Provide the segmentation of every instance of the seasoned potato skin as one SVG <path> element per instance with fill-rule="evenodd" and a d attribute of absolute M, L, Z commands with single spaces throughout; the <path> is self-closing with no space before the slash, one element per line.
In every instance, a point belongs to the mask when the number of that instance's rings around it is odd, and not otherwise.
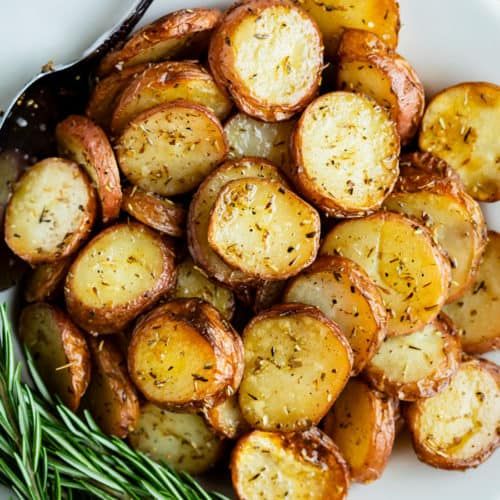
<path fill-rule="evenodd" d="M 237 393 L 220 403 L 203 411 L 203 415 L 206 421 L 216 434 L 229 439 L 235 439 L 250 431 L 250 427 L 244 419 L 239 406 Z"/>
<path fill-rule="evenodd" d="M 117 224 L 107 228 L 94 237 L 80 253 L 72 264 L 67 275 L 64 289 L 66 305 L 69 313 L 75 322 L 90 332 L 96 332 L 102 334 L 120 332 L 140 313 L 156 302 L 160 297 L 174 286 L 176 277 L 173 251 L 168 243 L 157 233 L 139 223 L 131 222 L 127 224 Z M 164 267 L 163 272 L 154 289 L 138 297 L 133 301 L 125 305 L 112 308 L 107 307 L 97 310 L 88 306 L 77 296 L 73 292 L 74 269 L 79 263 L 84 252 L 91 248 L 92 244 L 121 226 L 128 226 L 147 233 L 154 239 L 161 250 L 163 257 Z"/>
<path fill-rule="evenodd" d="M 26 340 L 26 334 L 23 335 L 27 326 L 26 324 L 28 316 L 37 310 L 41 310 L 51 316 L 56 325 L 57 331 L 57 335 L 59 335 L 67 361 L 67 368 L 71 382 L 71 385 L 66 392 L 58 394 L 62 400 L 71 410 L 76 411 L 80 404 L 80 400 L 85 393 L 89 384 L 91 373 L 91 367 L 89 350 L 86 339 L 80 330 L 75 326 L 67 315 L 61 310 L 55 306 L 40 302 L 35 304 L 30 305 L 24 308 L 20 316 L 19 331 L 22 340 Z M 50 382 L 50 378 L 46 378 L 48 374 L 42 374 L 47 384 L 49 390 L 53 390 Z M 53 367 L 57 370 L 60 367 Z"/>
<path fill-rule="evenodd" d="M 407 60 L 390 49 L 375 35 L 367 31 L 351 29 L 343 33 L 337 55 L 338 59 L 337 66 L 338 77 L 344 63 L 357 62 L 372 65 L 377 68 L 386 76 L 390 83 L 391 91 L 395 97 L 397 104 L 388 108 L 392 118 L 395 121 L 402 145 L 408 144 L 417 131 L 424 112 L 425 102 L 424 88 L 417 74 Z M 340 86 L 341 90 L 349 90 L 348 82 L 346 86 Z M 337 85 L 341 84 L 340 78 L 338 78 Z"/>
<path fill-rule="evenodd" d="M 27 302 L 38 302 L 51 299 L 62 289 L 65 278 L 73 258 L 67 257 L 54 262 L 41 265 L 32 270 L 25 284 L 24 293 L 24 297 Z"/>
<path fill-rule="evenodd" d="M 121 49 L 111 52 L 102 59 L 97 72 L 101 77 L 116 69 L 121 69 L 135 63 L 138 56 L 161 42 L 169 40 L 182 39 L 183 37 L 197 35 L 182 47 L 175 49 L 170 53 L 160 54 L 160 59 L 168 59 L 173 56 L 180 57 L 183 53 L 191 51 L 196 54 L 205 43 L 212 30 L 220 21 L 221 13 L 215 9 L 184 9 L 167 14 L 141 29 L 130 38 Z M 159 58 L 155 57 L 154 59 L 140 62 L 153 62 Z"/>
<path fill-rule="evenodd" d="M 57 125 L 55 133 L 60 153 L 81 164 L 95 184 L 100 202 L 103 223 L 107 223 L 118 217 L 122 199 L 119 171 L 115 156 L 105 132 L 87 117 L 78 115 L 71 115 Z"/>
<path fill-rule="evenodd" d="M 403 407 L 403 415 L 411 434 L 413 446 L 419 460 L 432 466 L 437 468 L 451 470 L 463 470 L 476 467 L 485 461 L 500 445 L 500 435 L 497 427 L 497 434 L 491 437 L 491 442 L 489 446 L 479 452 L 474 456 L 468 459 L 461 459 L 449 456 L 431 450 L 425 445 L 424 436 L 420 436 L 420 431 L 418 427 L 418 419 L 420 415 L 420 405 L 425 403 L 426 399 L 422 399 Z M 481 358 L 466 357 L 461 365 L 476 365 L 482 370 L 486 370 L 496 382 L 498 391 L 500 392 L 500 367 L 494 363 Z"/>

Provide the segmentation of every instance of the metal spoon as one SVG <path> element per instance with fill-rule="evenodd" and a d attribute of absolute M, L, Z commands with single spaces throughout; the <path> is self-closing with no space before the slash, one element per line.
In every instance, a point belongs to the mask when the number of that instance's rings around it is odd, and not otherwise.
<path fill-rule="evenodd" d="M 13 286 L 19 279 L 23 267 L 20 262 L 9 250 L 3 240 L 3 209 L 9 197 L 12 184 L 25 167 L 43 158 L 57 153 L 54 132 L 56 124 L 69 114 L 80 114 L 84 111 L 94 79 L 94 73 L 98 63 L 105 53 L 122 42 L 143 16 L 153 0 L 140 0 L 124 19 L 99 38 L 81 59 L 65 65 L 57 66 L 37 75 L 22 89 L 6 111 L 0 126 L 0 291 Z"/>

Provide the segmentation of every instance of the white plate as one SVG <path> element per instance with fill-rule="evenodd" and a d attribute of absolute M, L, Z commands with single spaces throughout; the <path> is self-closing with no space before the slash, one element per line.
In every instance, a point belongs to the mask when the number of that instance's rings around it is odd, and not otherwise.
<path fill-rule="evenodd" d="M 463 81 L 484 80 L 500 84 L 499 48 L 500 44 L 500 0 L 400 0 L 402 25 L 398 50 L 414 65 L 430 95 L 444 87 Z M 14 2 L 1 0 L 1 27 L 0 34 L 0 106 L 6 107 L 21 85 L 51 58 L 56 62 L 67 62 L 82 53 L 100 33 L 115 23 L 131 4 L 130 0 L 26 0 Z M 464 472 L 451 472 L 434 469 L 419 462 L 412 451 L 407 436 L 403 435 L 398 440 L 386 471 L 380 480 L 369 485 L 352 485 L 349 500 L 427 500 L 438 499 L 471 500 L 500 500 L 500 453 L 497 453 L 477 469 Z M 225 6 L 228 2 L 213 0 L 156 0 L 146 16 L 145 21 L 179 8 L 202 6 Z M 489 227 L 500 232 L 500 203 L 483 205 Z M 8 300 L 11 305 L 13 293 L 0 293 L 0 301 Z M 500 352 L 488 356 L 500 364 Z M 8 492 L 0 490 L 0 498 L 6 498 Z"/>

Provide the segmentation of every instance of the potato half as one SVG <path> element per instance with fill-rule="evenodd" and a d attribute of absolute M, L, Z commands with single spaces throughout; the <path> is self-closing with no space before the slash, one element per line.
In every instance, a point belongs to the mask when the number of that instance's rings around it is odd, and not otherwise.
<path fill-rule="evenodd" d="M 224 447 L 223 442 L 210 429 L 200 415 L 186 413 L 170 412 L 151 403 L 146 403 L 141 408 L 139 418 L 136 429 L 129 435 L 129 442 L 133 448 L 144 453 L 154 460 L 164 462 L 179 471 L 183 471 L 192 474 L 201 474 L 211 468 L 220 457 Z"/>
<path fill-rule="evenodd" d="M 119 216 L 122 196 L 118 167 L 113 150 L 106 135 L 102 129 L 85 116 L 71 115 L 57 125 L 55 132 L 59 153 L 79 164 L 87 173 L 95 185 L 100 200 L 102 221 L 106 224 Z"/>
<path fill-rule="evenodd" d="M 252 304 L 252 308 L 255 313 L 258 313 L 278 303 L 281 299 L 286 286 L 286 280 L 281 281 L 263 281 L 255 287 L 255 293 Z"/>
<path fill-rule="evenodd" d="M 297 276 L 288 284 L 283 296 L 283 301 L 307 304 L 318 307 L 326 317 L 338 324 L 342 332 L 349 342 L 353 352 L 353 375 L 361 371 L 378 349 L 385 336 L 388 318 L 380 292 L 375 285 L 362 269 L 352 261 L 343 257 L 326 255 L 318 258 L 314 264 Z"/>
<path fill-rule="evenodd" d="M 402 215 L 390 212 L 379 212 L 366 218 L 346 221 L 337 225 L 326 235 L 320 251 L 322 255 L 339 255 L 350 259 L 359 264 L 379 288 L 389 316 L 388 325 L 388 335 L 403 335 L 418 330 L 437 316 L 447 297 L 450 280 L 450 265 L 425 227 Z"/>
<path fill-rule="evenodd" d="M 239 402 L 245 420 L 254 428 L 265 430 L 293 431 L 306 429 L 316 424 L 323 418 L 346 384 L 352 370 L 352 353 L 347 341 L 336 324 L 325 317 L 317 308 L 300 304 L 282 304 L 267 310 L 254 317 L 244 329 L 243 336 L 245 355 L 245 367 L 239 394 Z"/>
<path fill-rule="evenodd" d="M 90 357 L 87 343 L 83 335 L 63 311 L 49 304 L 40 302 L 25 307 L 21 313 L 19 323 L 19 337 L 31 353 L 38 371 L 51 394 L 55 394 L 61 398 L 62 402 L 74 411 L 79 407 L 80 401 L 88 386 L 90 379 Z"/>
<path fill-rule="evenodd" d="M 395 437 L 395 428 L 394 401 L 373 389 L 359 379 L 351 379 L 326 417 L 324 423 L 324 430 L 338 446 L 349 467 L 351 479 L 357 482 L 370 482 L 381 477 L 391 453 Z"/>
<path fill-rule="evenodd" d="M 207 108 L 183 101 L 176 101 L 155 107 L 140 114 L 125 128 L 116 145 L 118 161 L 122 171 L 130 182 L 145 190 L 166 196 L 181 194 L 195 189 L 209 172 L 224 159 L 227 150 L 222 127 L 215 116 Z"/>
<path fill-rule="evenodd" d="M 221 191 L 213 206 L 209 221 L 208 234 L 209 244 L 228 265 L 256 278 L 271 280 L 285 279 L 296 274 L 314 261 L 319 247 L 320 229 L 320 220 L 317 211 L 278 181 L 256 178 L 230 181 Z"/>
<path fill-rule="evenodd" d="M 250 430 L 248 423 L 244 420 L 243 415 L 239 406 L 238 396 L 236 393 L 225 400 L 225 401 L 205 410 L 204 415 L 206 420 L 210 426 L 217 434 L 230 439 L 234 439 L 239 437 Z"/>
<path fill-rule="evenodd" d="M 24 286 L 24 297 L 27 302 L 37 302 L 52 299 L 63 289 L 63 284 L 72 261 L 71 257 L 67 257 L 50 263 L 41 264 L 33 269 L 29 275 Z"/>
<path fill-rule="evenodd" d="M 116 224 L 109 227 L 94 237 L 80 253 L 71 266 L 66 279 L 65 296 L 68 311 L 76 323 L 89 332 L 103 334 L 120 332 L 140 313 L 153 304 L 175 284 L 174 253 L 159 234 L 138 223 Z"/>
<path fill-rule="evenodd" d="M 396 124 L 402 145 L 408 143 L 416 133 L 424 112 L 425 101 L 424 88 L 418 76 L 415 71 L 406 59 L 393 51 L 374 34 L 367 31 L 357 30 L 347 30 L 343 33 L 337 55 L 338 59 L 336 68 L 337 74 L 337 89 L 363 93 L 368 95 L 389 111 L 391 117 Z"/>
<path fill-rule="evenodd" d="M 242 342 L 239 336 L 214 307 L 200 299 L 177 299 L 154 309 L 137 324 L 134 330 L 128 353 L 128 363 L 130 375 L 141 392 L 150 401 L 172 409 L 201 409 L 212 406 L 233 394 L 239 386 L 243 370 L 243 351 Z"/>
<path fill-rule="evenodd" d="M 174 237 L 181 237 L 184 233 L 184 229 L 186 217 L 186 210 L 182 206 L 156 194 L 145 191 L 137 186 L 125 188 L 123 192 L 122 209 L 137 220 L 156 230 Z"/>
<path fill-rule="evenodd" d="M 500 234 L 490 230 L 488 236 L 489 240 L 475 280 L 465 294 L 459 299 L 445 306 L 443 311 L 449 316 L 460 331 L 460 337 L 462 346 L 465 351 L 471 353 L 483 353 L 491 350 L 500 349 L 500 290 Z"/>
<path fill-rule="evenodd" d="M 461 470 L 477 466 L 486 460 L 500 444 L 500 436 L 498 432 L 500 421 L 500 368 L 495 364 L 484 360 L 471 358 L 461 364 L 460 368 L 448 387 L 432 398 L 418 400 L 405 408 L 405 418 L 412 437 L 413 445 L 419 459 L 424 462 L 437 468 Z"/>
<path fill-rule="evenodd" d="M 219 22 L 221 15 L 220 11 L 213 9 L 183 9 L 168 14 L 147 25 L 133 35 L 122 47 L 107 54 L 102 60 L 99 66 L 98 72 L 101 76 L 115 70 L 120 71 L 124 68 L 138 64 L 158 61 L 175 57 L 181 58 L 187 55 L 199 55 L 200 49 L 204 48 L 213 29 Z"/>
<path fill-rule="evenodd" d="M 445 318 L 438 318 L 418 331 L 405 335 L 386 338 L 378 351 L 369 363 L 365 370 L 365 374 L 372 385 L 381 391 L 405 401 L 413 401 L 420 398 L 429 398 L 444 389 L 448 384 L 457 371 L 461 358 L 460 342 L 449 321 Z"/>
<path fill-rule="evenodd" d="M 232 452 L 231 463 L 231 475 L 234 488 L 240 500 L 281 499 L 287 498 L 294 499 L 342 500 L 346 498 L 349 485 L 349 475 L 346 463 L 337 447 L 329 437 L 315 427 L 305 431 L 285 434 L 259 431 L 254 431 L 240 439 Z"/>
<path fill-rule="evenodd" d="M 336 56 L 341 37 L 346 29 L 356 29 L 368 31 L 374 33 L 383 40 L 385 44 L 391 48 L 396 48 L 398 40 L 398 34 L 400 26 L 399 7 L 397 0 L 365 0 L 361 2 L 354 2 L 350 0 L 324 0 L 320 1 L 314 0 L 293 0 L 309 13 L 318 24 L 323 34 L 327 56 L 332 59 Z"/>
<path fill-rule="evenodd" d="M 291 150 L 293 159 L 289 168 L 290 174 L 299 191 L 309 200 L 329 216 L 348 217 L 364 215 L 378 209 L 395 184 L 399 173 L 398 160 L 400 147 L 399 140 L 395 126 L 384 109 L 373 100 L 365 96 L 347 92 L 331 92 L 323 95 L 312 102 L 303 113 L 292 136 Z"/>
<path fill-rule="evenodd" d="M 177 279 L 176 286 L 172 293 L 172 298 L 199 298 L 211 304 L 229 321 L 233 314 L 235 306 L 235 299 L 232 291 L 214 281 L 210 280 L 202 269 L 195 265 L 192 259 L 188 257 L 177 266 Z"/>
<path fill-rule="evenodd" d="M 74 253 L 89 234 L 95 219 L 97 206 L 94 191 L 88 177 L 81 171 L 76 163 L 59 158 L 48 158 L 32 166 L 25 172 L 17 183 L 6 209 L 4 225 L 5 241 L 14 253 L 32 265 L 55 261 Z"/>
<path fill-rule="evenodd" d="M 286 1 L 280 0 L 250 0 L 227 11 L 211 40 L 208 57 L 211 70 L 217 83 L 229 92 L 240 110 L 256 118 L 267 121 L 277 121 L 286 120 L 305 107 L 318 91 L 323 63 L 323 47 L 321 35 L 315 22 L 301 9 Z"/>
<path fill-rule="evenodd" d="M 130 82 L 117 99 L 111 122 L 111 129 L 114 134 L 120 133 L 128 123 L 142 112 L 161 104 L 181 99 L 207 107 L 221 120 L 227 117 L 232 107 L 232 103 L 224 93 L 218 88 L 210 74 L 200 64 L 184 61 L 186 62 L 168 62 L 154 65 L 146 69 Z"/>
<path fill-rule="evenodd" d="M 89 410 L 99 426 L 106 434 L 124 438 L 135 428 L 138 422 L 140 411 L 139 403 L 135 389 L 128 375 L 124 356 L 112 338 L 101 339 L 89 338 L 89 345 L 92 356 L 92 378 L 82 403 L 85 408 Z"/>
<path fill-rule="evenodd" d="M 498 167 L 500 155 L 500 143 L 497 132 L 500 127 L 500 87 L 492 83 L 472 82 L 457 85 L 444 90 L 434 96 L 427 108 L 423 118 L 419 139 L 419 145 L 422 150 L 430 152 L 444 160 L 458 172 L 467 191 L 474 199 L 481 201 L 500 201 L 500 177 L 498 173 Z"/>
<path fill-rule="evenodd" d="M 234 159 L 251 156 L 265 158 L 279 166 L 288 164 L 289 160 L 289 142 L 291 134 L 295 124 L 295 120 L 271 123 L 261 121 L 253 118 L 243 113 L 237 113 L 224 124 L 224 131 L 229 150 L 227 158 Z"/>
<path fill-rule="evenodd" d="M 256 281 L 253 277 L 249 276 L 240 270 L 230 267 L 213 251 L 208 242 L 208 231 L 210 216 L 212 209 L 221 189 L 230 181 L 243 178 L 264 178 L 285 182 L 283 177 L 275 166 L 263 159 L 253 158 L 244 158 L 239 160 L 228 161 L 208 175 L 199 187 L 190 204 L 188 216 L 188 246 L 195 263 L 205 270 L 209 276 L 231 287 L 236 287 Z"/>

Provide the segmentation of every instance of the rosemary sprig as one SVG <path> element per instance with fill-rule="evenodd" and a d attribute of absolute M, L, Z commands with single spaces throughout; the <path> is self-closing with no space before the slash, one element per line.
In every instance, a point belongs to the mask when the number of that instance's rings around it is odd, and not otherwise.
<path fill-rule="evenodd" d="M 6 313 L 6 308 L 3 304 L 0 308 L 1 331 L 0 337 L 0 483 L 10 487 L 19 498 L 33 500 L 51 500 L 97 497 L 102 499 L 125 498 L 138 499 L 149 498 L 161 500 L 225 500 L 221 494 L 207 492 L 189 475 L 173 471 L 168 465 L 156 463 L 143 454 L 132 449 L 122 440 L 103 434 L 87 411 L 82 419 L 51 397 L 39 375 L 29 352 L 25 351 L 28 370 L 33 380 L 34 389 L 21 380 L 21 364 L 15 360 L 13 345 L 13 332 Z"/>

